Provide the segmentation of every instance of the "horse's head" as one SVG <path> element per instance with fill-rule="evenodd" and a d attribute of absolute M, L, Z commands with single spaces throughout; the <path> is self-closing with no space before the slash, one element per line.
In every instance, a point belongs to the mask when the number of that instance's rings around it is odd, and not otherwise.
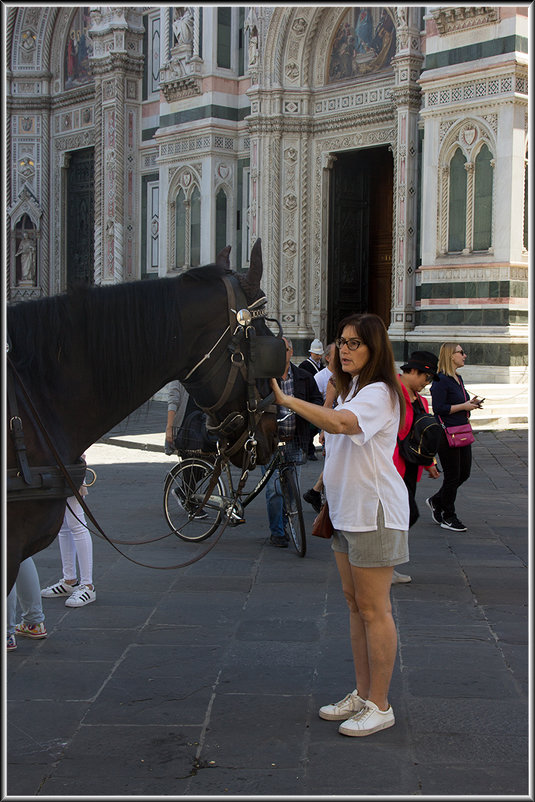
<path fill-rule="evenodd" d="M 231 461 L 238 466 L 243 465 L 243 449 L 251 447 L 250 434 L 256 442 L 256 460 L 258 464 L 267 464 L 277 445 L 276 407 L 269 386 L 269 377 L 282 375 L 285 365 L 285 346 L 279 326 L 279 337 L 275 336 L 267 326 L 265 312 L 266 298 L 260 286 L 263 268 L 260 238 L 252 248 L 249 271 L 240 275 L 230 269 L 229 259 L 230 245 L 223 249 L 217 256 L 216 265 L 222 269 L 221 275 L 226 286 L 227 301 L 224 322 L 226 328 L 221 332 L 221 304 L 219 300 L 219 314 L 211 322 L 213 340 L 198 347 L 199 361 L 191 366 L 181 380 L 199 406 L 206 411 L 210 427 L 221 433 L 229 445 Z M 219 326 L 219 336 L 215 336 Z"/>

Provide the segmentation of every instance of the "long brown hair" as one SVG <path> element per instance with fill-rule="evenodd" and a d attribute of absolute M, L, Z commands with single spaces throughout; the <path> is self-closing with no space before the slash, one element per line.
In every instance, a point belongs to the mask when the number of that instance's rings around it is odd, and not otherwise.
<path fill-rule="evenodd" d="M 347 325 L 355 329 L 357 337 L 368 347 L 370 356 L 368 362 L 363 367 L 358 377 L 358 392 L 368 385 L 377 382 L 384 382 L 389 389 L 392 398 L 398 397 L 400 408 L 400 429 L 403 425 L 405 417 L 405 399 L 397 375 L 392 347 L 384 322 L 378 315 L 371 313 L 351 315 L 341 320 L 338 326 L 337 337 L 338 339 Z M 335 348 L 331 361 L 331 366 L 335 381 L 337 393 L 345 400 L 348 394 L 352 379 L 350 374 L 342 370 L 338 348 Z"/>

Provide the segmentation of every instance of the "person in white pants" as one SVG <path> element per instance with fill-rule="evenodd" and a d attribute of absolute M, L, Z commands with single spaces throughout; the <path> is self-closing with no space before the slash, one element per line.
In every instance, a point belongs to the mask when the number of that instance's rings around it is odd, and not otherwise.
<path fill-rule="evenodd" d="M 76 497 L 72 496 L 68 498 L 63 523 L 58 535 L 62 562 L 63 578 L 57 582 L 41 590 L 41 596 L 45 598 L 66 597 L 65 605 L 69 607 L 81 607 L 96 600 L 96 593 L 94 587 L 92 574 L 93 568 L 93 548 L 91 536 L 87 526 L 82 507 Z M 77 579 L 76 559 L 78 559 L 81 580 Z M 79 492 L 82 496 L 87 494 L 87 488 L 83 485 Z"/>

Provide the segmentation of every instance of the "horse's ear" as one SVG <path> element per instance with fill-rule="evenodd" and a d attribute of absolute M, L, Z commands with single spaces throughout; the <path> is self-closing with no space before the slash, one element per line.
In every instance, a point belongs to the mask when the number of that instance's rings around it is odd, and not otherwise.
<path fill-rule="evenodd" d="M 261 238 L 257 238 L 254 244 L 251 252 L 249 269 L 248 274 L 252 285 L 259 287 L 263 271 L 263 267 L 261 243 Z"/>
<path fill-rule="evenodd" d="M 238 274 L 238 279 L 249 300 L 255 300 L 258 294 L 260 287 L 260 282 L 262 277 L 263 267 L 261 245 L 261 240 L 259 237 L 254 244 L 251 252 L 249 269 L 246 274 Z"/>
<path fill-rule="evenodd" d="M 232 246 L 228 245 L 220 251 L 216 258 L 216 265 L 228 270 L 230 269 L 230 265 L 229 256 Z"/>

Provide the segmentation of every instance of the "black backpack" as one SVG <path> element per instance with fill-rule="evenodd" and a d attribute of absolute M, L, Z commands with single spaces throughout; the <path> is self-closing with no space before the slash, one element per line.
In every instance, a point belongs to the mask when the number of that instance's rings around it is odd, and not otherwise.
<path fill-rule="evenodd" d="M 425 466 L 432 465 L 442 437 L 442 427 L 437 421 L 434 415 L 426 412 L 420 403 L 421 413 L 414 413 L 413 423 L 409 432 L 406 437 L 402 439 L 398 438 L 398 447 L 401 457 L 407 462 Z"/>

